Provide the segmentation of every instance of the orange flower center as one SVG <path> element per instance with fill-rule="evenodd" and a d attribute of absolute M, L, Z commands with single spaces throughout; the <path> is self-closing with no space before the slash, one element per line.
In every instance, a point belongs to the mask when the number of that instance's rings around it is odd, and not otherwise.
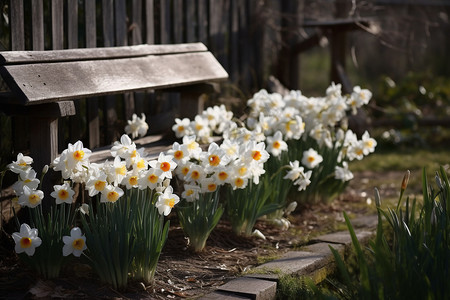
<path fill-rule="evenodd" d="M 133 186 L 138 184 L 138 177 L 136 176 L 131 176 L 129 180 L 130 185 L 134 185 Z"/>
<path fill-rule="evenodd" d="M 217 188 L 217 185 L 213 183 L 209 183 L 211 184 L 208 184 L 207 188 L 210 192 L 214 192 Z"/>
<path fill-rule="evenodd" d="M 108 191 L 107 197 L 108 201 L 112 202 L 116 202 L 119 197 L 119 194 L 117 192 L 113 191 L 109 192 Z"/>
<path fill-rule="evenodd" d="M 219 179 L 223 181 L 227 179 L 228 175 L 228 173 L 223 171 L 221 172 L 219 172 L 218 177 Z"/>
<path fill-rule="evenodd" d="M 32 242 L 30 238 L 28 237 L 22 237 L 20 241 L 21 248 L 29 248 L 32 244 Z"/>
<path fill-rule="evenodd" d="M 160 166 L 160 169 L 164 172 L 166 172 L 170 170 L 170 163 L 166 162 L 162 162 Z"/>
<path fill-rule="evenodd" d="M 313 156 L 309 156 L 308 159 L 308 160 L 311 164 L 315 159 Z"/>
<path fill-rule="evenodd" d="M 29 202 L 34 205 L 35 204 L 39 203 L 40 201 L 40 199 L 38 195 L 36 194 L 31 194 L 29 197 Z"/>
<path fill-rule="evenodd" d="M 64 200 L 68 198 L 69 194 L 66 190 L 61 190 L 58 192 L 58 196 L 59 198 Z"/>
<path fill-rule="evenodd" d="M 183 158 L 184 154 L 183 156 L 183 151 L 179 150 L 175 152 L 174 155 L 175 159 L 179 160 Z"/>
<path fill-rule="evenodd" d="M 172 198 L 167 201 L 167 205 L 171 208 L 173 208 L 175 204 L 175 200 L 176 199 Z"/>
<path fill-rule="evenodd" d="M 257 161 L 261 159 L 262 155 L 260 151 L 255 150 L 255 151 L 252 152 L 252 158 Z"/>
<path fill-rule="evenodd" d="M 76 150 L 78 151 L 75 151 L 73 155 L 74 159 L 80 161 L 84 158 L 84 153 L 85 155 L 84 151 L 80 150 Z"/>
<path fill-rule="evenodd" d="M 200 172 L 196 171 L 193 171 L 191 175 L 191 177 L 195 180 L 199 179 L 200 177 Z"/>
<path fill-rule="evenodd" d="M 80 238 L 79 239 L 75 239 L 72 243 L 72 246 L 74 249 L 82 251 L 85 244 L 84 240 Z"/>
<path fill-rule="evenodd" d="M 148 180 L 152 183 L 156 183 L 158 180 L 158 176 L 157 176 L 153 174 L 152 174 L 148 176 Z"/>
<path fill-rule="evenodd" d="M 187 167 L 183 167 L 182 169 L 182 173 L 185 177 L 189 172 L 189 168 Z"/>
<path fill-rule="evenodd" d="M 278 149 L 279 149 L 281 145 L 279 141 L 275 141 L 273 144 L 273 148 Z"/>
<path fill-rule="evenodd" d="M 102 191 L 105 187 L 106 183 L 103 181 L 99 181 L 95 182 L 94 186 L 97 191 Z"/>
<path fill-rule="evenodd" d="M 210 155 L 208 159 L 211 166 L 218 166 L 220 164 L 220 160 L 219 156 L 215 155 Z"/>
<path fill-rule="evenodd" d="M 241 178 L 237 178 L 235 181 L 235 185 L 238 187 L 239 187 L 243 186 L 244 182 L 245 181 Z"/>

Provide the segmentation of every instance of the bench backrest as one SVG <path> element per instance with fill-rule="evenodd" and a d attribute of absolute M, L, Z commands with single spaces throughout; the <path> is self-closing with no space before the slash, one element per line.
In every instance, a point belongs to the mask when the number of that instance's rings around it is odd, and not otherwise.
<path fill-rule="evenodd" d="M 0 52 L 0 73 L 11 90 L 15 97 L 5 101 L 12 103 L 19 103 L 27 105 L 119 93 L 151 89 L 158 89 L 193 84 L 208 81 L 212 82 L 225 79 L 229 76 L 220 64 L 201 42 L 188 44 L 160 45 L 145 45 L 103 48 L 74 49 L 47 51 L 16 51 Z"/>

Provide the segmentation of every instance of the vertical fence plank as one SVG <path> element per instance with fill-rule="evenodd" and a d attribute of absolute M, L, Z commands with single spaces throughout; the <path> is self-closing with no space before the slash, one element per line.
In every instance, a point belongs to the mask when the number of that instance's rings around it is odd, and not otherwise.
<path fill-rule="evenodd" d="M 117 120 L 117 114 L 115 108 L 115 96 L 105 96 L 104 99 L 104 108 L 103 106 L 104 116 L 103 124 L 104 126 L 105 138 L 102 144 L 109 144 L 113 142 L 116 138 L 115 133 L 115 120 Z M 102 0 L 102 14 L 103 36 L 103 47 L 110 47 L 114 46 L 114 5 L 113 0 Z"/>
<path fill-rule="evenodd" d="M 134 45 L 142 44 L 142 31 L 143 33 L 142 26 L 143 22 L 142 21 L 142 0 L 133 0 L 132 3 L 132 10 L 131 23 L 130 27 L 132 35 L 131 36 L 131 44 Z"/>
<path fill-rule="evenodd" d="M 44 50 L 44 20 L 43 5 L 43 1 L 41 0 L 32 0 L 32 49 L 35 50 Z"/>
<path fill-rule="evenodd" d="M 88 128 L 89 148 L 92 149 L 100 147 L 100 132 L 99 109 L 98 98 L 89 98 L 87 101 L 87 114 Z M 84 5 L 85 15 L 85 26 L 86 48 L 93 48 L 97 46 L 96 17 L 96 6 L 95 1 L 85 1 L 85 7 Z"/>
<path fill-rule="evenodd" d="M 11 0 L 9 6 L 9 17 L 11 29 L 10 37 L 11 41 L 11 50 L 25 50 L 24 29 L 24 23 L 23 0 Z"/>
<path fill-rule="evenodd" d="M 192 42 L 197 41 L 197 33 L 196 35 L 197 30 L 196 1 L 186 1 L 186 5 L 185 10 L 186 11 L 185 18 L 186 43 L 187 42 Z"/>
<path fill-rule="evenodd" d="M 228 44 L 226 40 L 227 32 L 227 16 L 229 12 L 229 0 L 210 0 L 209 9 L 209 34 L 210 38 L 209 43 L 210 46 L 217 58 L 224 68 L 228 71 L 228 51 L 227 46 Z"/>
<path fill-rule="evenodd" d="M 237 83 L 239 76 L 239 65 L 238 67 L 239 59 L 239 14 L 238 0 L 231 0 L 231 4 L 230 12 L 231 10 L 230 21 L 231 34 L 230 37 L 230 50 L 229 67 L 230 81 Z"/>
<path fill-rule="evenodd" d="M 96 25 L 97 27 L 96 18 L 96 2 L 94 1 L 85 1 L 85 29 L 86 47 L 89 48 L 95 48 L 97 45 L 97 34 Z"/>
<path fill-rule="evenodd" d="M 130 27 L 132 31 L 131 40 L 131 44 L 134 45 L 142 44 L 143 37 L 142 34 L 143 33 L 142 26 L 143 22 L 142 17 L 143 5 L 142 0 L 133 0 L 132 2 L 131 23 Z M 139 116 L 143 112 L 144 108 L 144 103 L 145 93 L 141 92 L 134 92 L 134 111 L 130 113 L 137 113 Z"/>
<path fill-rule="evenodd" d="M 67 3 L 67 46 L 69 49 L 78 48 L 78 0 L 67 0 L 66 5 Z M 74 101 L 74 103 L 77 114 L 69 117 L 70 141 L 74 141 L 81 140 L 83 135 L 82 130 L 82 123 L 83 114 L 81 110 L 81 102 L 86 100 L 82 99 Z"/>
<path fill-rule="evenodd" d="M 25 50 L 24 29 L 24 15 L 23 0 L 11 0 L 9 4 L 10 10 L 10 22 L 11 30 L 10 34 L 11 40 L 11 50 Z M 28 143 L 29 139 L 28 118 L 21 116 L 16 116 L 12 118 L 12 131 L 14 139 L 13 144 L 14 152 L 21 152 L 25 151 L 29 147 Z"/>
<path fill-rule="evenodd" d="M 239 64 L 240 68 L 239 71 L 241 80 L 240 85 L 246 89 L 250 86 L 252 82 L 251 65 L 251 53 L 252 46 L 250 40 L 249 25 L 249 18 L 248 9 L 246 1 L 239 1 L 238 5 L 239 21 L 239 39 L 240 59 Z M 244 92 L 250 92 L 248 89 Z"/>
<path fill-rule="evenodd" d="M 78 0 L 67 0 L 67 45 L 69 49 L 78 48 Z"/>
<path fill-rule="evenodd" d="M 113 0 L 102 0 L 102 18 L 103 40 L 103 47 L 110 47 L 114 46 L 114 5 Z"/>
<path fill-rule="evenodd" d="M 124 46 L 128 45 L 127 24 L 127 16 L 126 5 L 125 0 L 115 0 L 115 25 L 116 33 L 115 31 L 116 39 L 116 46 Z M 130 119 L 134 111 L 134 104 L 133 93 L 125 93 L 124 96 L 124 111 L 122 117 L 127 118 L 125 119 Z"/>
<path fill-rule="evenodd" d="M 64 27 L 63 18 L 64 14 L 63 7 L 63 0 L 52 0 L 51 5 L 51 9 L 52 31 L 52 49 L 55 50 L 64 49 Z"/>
<path fill-rule="evenodd" d="M 11 50 L 25 50 L 24 27 L 24 9 L 23 0 L 10 0 L 10 7 L 11 41 Z"/>
<path fill-rule="evenodd" d="M 182 43 L 183 41 L 183 32 L 184 26 L 183 19 L 184 21 L 183 14 L 184 11 L 183 6 L 183 1 L 181 0 L 173 0 L 173 15 L 172 20 L 174 36 L 174 43 Z"/>
<path fill-rule="evenodd" d="M 115 33 L 116 41 L 115 46 L 124 46 L 128 44 L 127 37 L 127 22 L 126 5 L 125 0 L 115 0 Z"/>
<path fill-rule="evenodd" d="M 154 21 L 155 23 L 154 16 L 154 0 L 146 0 L 145 3 L 145 11 L 146 31 L 146 43 L 149 44 L 154 44 L 155 42 L 155 26 Z"/>
<path fill-rule="evenodd" d="M 199 41 L 205 43 L 203 44 L 208 44 L 208 34 L 209 30 L 208 28 L 209 24 L 208 17 L 208 0 L 198 0 L 198 39 Z"/>
<path fill-rule="evenodd" d="M 161 2 L 160 0 L 160 26 L 161 44 L 167 44 L 171 42 L 171 32 L 170 11 L 170 3 L 167 1 L 162 0 Z"/>

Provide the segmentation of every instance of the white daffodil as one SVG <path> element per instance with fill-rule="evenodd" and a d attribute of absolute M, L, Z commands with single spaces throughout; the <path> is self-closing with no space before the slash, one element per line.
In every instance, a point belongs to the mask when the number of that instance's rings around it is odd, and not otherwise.
<path fill-rule="evenodd" d="M 36 172 L 30 167 L 27 172 L 23 171 L 20 175 L 20 179 L 13 184 L 12 187 L 16 194 L 16 195 L 20 195 L 23 191 L 23 187 L 26 186 L 33 190 L 38 188 L 40 181 L 40 180 L 36 178 Z"/>
<path fill-rule="evenodd" d="M 22 174 L 27 173 L 31 167 L 32 162 L 33 164 L 33 159 L 29 156 L 25 156 L 21 153 L 18 153 L 17 158 L 17 160 L 7 165 L 7 168 L 13 172 L 22 176 Z M 25 176 L 21 177 L 24 178 Z"/>
<path fill-rule="evenodd" d="M 226 155 L 228 156 L 230 160 L 236 160 L 239 154 L 239 143 L 235 141 L 228 139 L 224 139 L 220 146 L 220 148 L 224 150 Z"/>
<path fill-rule="evenodd" d="M 174 142 L 171 149 L 167 152 L 167 154 L 172 155 L 174 160 L 179 164 L 185 162 L 190 159 L 188 148 L 188 146 L 184 144 L 179 144 L 178 142 Z"/>
<path fill-rule="evenodd" d="M 370 153 L 374 152 L 377 144 L 376 140 L 370 137 L 369 133 L 366 130 L 362 136 L 363 151 L 364 155 L 368 155 Z"/>
<path fill-rule="evenodd" d="M 188 162 L 181 162 L 177 167 L 175 170 L 175 174 L 177 175 L 179 179 L 184 180 L 188 175 L 191 169 L 195 164 L 192 162 L 186 161 Z"/>
<path fill-rule="evenodd" d="M 169 185 L 165 190 L 163 194 L 159 196 L 155 206 L 158 210 L 161 215 L 164 214 L 164 217 L 165 216 L 169 215 L 173 207 L 180 201 L 178 196 L 175 194 L 173 194 L 173 188 Z"/>
<path fill-rule="evenodd" d="M 353 173 L 348 169 L 348 163 L 344 161 L 342 164 L 342 167 L 338 166 L 335 167 L 335 179 L 340 180 L 344 182 L 349 181 L 354 177 Z"/>
<path fill-rule="evenodd" d="M 270 157 L 269 153 L 265 150 L 265 143 L 263 142 L 258 143 L 254 141 L 249 141 L 249 142 L 242 145 L 240 150 L 241 156 L 244 162 L 249 163 L 265 163 L 268 159 Z"/>
<path fill-rule="evenodd" d="M 110 185 L 109 185 L 105 187 L 101 193 L 101 197 L 100 202 L 105 203 L 115 203 L 118 199 L 124 195 L 124 191 L 120 188 L 116 186 Z"/>
<path fill-rule="evenodd" d="M 190 121 L 188 118 L 178 119 L 180 118 L 175 118 L 175 122 L 176 124 L 172 126 L 172 130 L 173 130 L 177 138 L 181 138 L 185 136 L 192 135 L 193 133 L 192 129 L 190 127 Z"/>
<path fill-rule="evenodd" d="M 135 114 L 132 115 L 132 119 L 127 121 L 128 125 L 125 126 L 125 130 L 126 134 L 131 134 L 133 139 L 138 137 L 144 137 L 147 132 L 149 128 L 148 124 L 146 122 L 146 117 L 144 113 L 142 113 L 140 118 Z"/>
<path fill-rule="evenodd" d="M 306 151 L 303 152 L 302 160 L 302 164 L 310 169 L 312 169 L 319 165 L 323 160 L 323 158 L 317 151 L 312 148 L 311 148 Z"/>
<path fill-rule="evenodd" d="M 130 189 L 138 187 L 139 181 L 139 177 L 137 173 L 129 172 L 124 178 L 122 181 L 122 185 L 125 185 L 127 189 Z"/>
<path fill-rule="evenodd" d="M 19 196 L 18 203 L 19 205 L 33 208 L 39 205 L 44 197 L 44 193 L 40 190 L 36 190 L 32 189 L 31 190 L 27 185 L 23 186 L 23 193 Z"/>
<path fill-rule="evenodd" d="M 287 151 L 288 147 L 287 143 L 283 140 L 282 134 L 281 131 L 277 131 L 274 135 L 275 136 L 269 136 L 266 141 L 267 145 L 267 151 L 271 153 L 273 156 L 278 157 L 281 153 L 283 151 Z"/>
<path fill-rule="evenodd" d="M 193 158 L 197 159 L 202 151 L 202 150 L 199 144 L 197 143 L 195 135 L 191 135 L 187 136 L 184 136 L 182 141 L 184 145 L 186 145 L 189 152 L 189 156 Z"/>
<path fill-rule="evenodd" d="M 134 142 L 132 142 L 132 141 L 128 135 L 124 134 L 123 134 L 120 139 L 120 143 L 119 141 L 115 141 L 111 149 L 111 155 L 114 157 L 119 156 L 125 160 L 130 158 L 136 150 L 136 146 Z"/>
<path fill-rule="evenodd" d="M 228 183 L 231 175 L 230 174 L 230 168 L 228 167 L 218 167 L 213 175 L 213 176 L 216 181 L 218 185 L 223 185 L 226 183 Z"/>
<path fill-rule="evenodd" d="M 189 182 L 196 182 L 198 183 L 204 179 L 207 175 L 205 171 L 204 167 L 203 167 L 199 165 L 193 164 L 190 169 L 189 172 L 185 178 L 186 181 Z"/>
<path fill-rule="evenodd" d="M 188 184 L 184 184 L 184 190 L 181 196 L 183 196 L 181 197 L 187 200 L 185 201 L 191 202 L 199 199 L 199 195 L 201 191 L 201 189 L 198 185 Z"/>
<path fill-rule="evenodd" d="M 89 179 L 86 183 L 86 190 L 88 190 L 89 196 L 92 197 L 103 191 L 104 189 L 108 184 L 107 178 L 107 174 L 100 170 L 98 170 L 91 175 Z"/>
<path fill-rule="evenodd" d="M 298 191 L 306 190 L 307 186 L 308 186 L 311 184 L 311 180 L 310 180 L 312 173 L 312 171 L 310 170 L 305 173 L 301 174 L 298 179 L 294 181 L 293 185 L 298 185 Z"/>
<path fill-rule="evenodd" d="M 56 204 L 60 204 L 65 203 L 70 204 L 73 202 L 73 198 L 75 194 L 75 191 L 70 187 L 69 182 L 64 182 L 64 184 L 62 185 L 55 185 L 53 186 L 54 190 L 50 195 L 55 198 L 55 199 Z"/>
<path fill-rule="evenodd" d="M 71 254 L 72 254 L 77 257 L 80 257 L 83 251 L 87 249 L 85 236 L 82 233 L 81 229 L 77 227 L 73 227 L 70 232 L 70 236 L 63 236 L 63 240 L 64 244 L 63 249 L 63 256 L 67 256 Z"/>
<path fill-rule="evenodd" d="M 15 242 L 15 252 L 19 254 L 20 253 L 25 252 L 29 256 L 33 256 L 35 252 L 35 248 L 41 246 L 42 240 L 38 236 L 38 229 L 35 228 L 31 229 L 29 225 L 24 223 L 20 228 L 20 232 L 13 232 L 12 236 Z"/>
<path fill-rule="evenodd" d="M 289 162 L 289 166 L 290 170 L 288 172 L 283 178 L 284 179 L 288 179 L 292 181 L 294 181 L 298 179 L 304 172 L 304 167 L 303 167 L 298 164 L 300 164 L 298 160 L 296 160 L 292 162 Z"/>
<path fill-rule="evenodd" d="M 83 143 L 80 141 L 78 141 L 73 145 L 69 143 L 68 146 L 66 156 L 66 162 L 68 169 L 72 169 L 76 168 L 76 166 L 87 162 L 91 154 L 91 150 L 88 149 L 83 147 Z"/>
<path fill-rule="evenodd" d="M 115 161 L 111 163 L 109 162 L 105 163 L 105 167 L 107 176 L 109 182 L 112 183 L 117 186 L 117 185 L 121 183 L 123 179 L 127 174 L 128 171 L 126 166 L 126 162 L 121 160 L 120 156 L 116 156 L 114 160 Z"/>
<path fill-rule="evenodd" d="M 356 141 L 358 142 L 354 143 L 348 147 L 347 152 L 347 156 L 350 161 L 354 160 L 355 159 L 359 160 L 363 159 L 364 155 L 364 142 L 362 141 Z"/>
<path fill-rule="evenodd" d="M 229 156 L 226 155 L 226 152 L 215 143 L 214 142 L 209 145 L 208 150 L 207 152 L 202 152 L 200 156 L 200 160 L 202 161 L 202 164 L 205 169 L 205 171 L 209 173 L 213 171 L 216 167 L 227 165 L 230 160 Z"/>
<path fill-rule="evenodd" d="M 140 189 L 144 189 L 149 188 L 153 190 L 157 188 L 157 186 L 161 184 L 163 180 L 162 174 L 163 172 L 162 170 L 153 168 L 150 168 L 149 170 L 141 172 L 138 180 L 138 184 Z"/>
<path fill-rule="evenodd" d="M 199 184 L 202 190 L 202 192 L 211 193 L 216 191 L 218 186 L 218 185 L 213 177 L 208 177 L 210 178 L 205 178 L 199 182 Z"/>
<path fill-rule="evenodd" d="M 176 168 L 177 164 L 173 159 L 173 155 L 165 155 L 165 154 L 161 152 L 157 160 L 150 161 L 149 164 L 152 168 L 158 169 L 162 170 L 163 173 L 161 175 L 162 179 L 167 178 L 171 179 L 172 177 L 172 171 Z"/>

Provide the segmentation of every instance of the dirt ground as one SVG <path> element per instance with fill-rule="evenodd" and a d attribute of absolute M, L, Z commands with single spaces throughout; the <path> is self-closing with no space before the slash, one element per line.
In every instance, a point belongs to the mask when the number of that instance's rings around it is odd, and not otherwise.
<path fill-rule="evenodd" d="M 265 235 L 266 239 L 238 237 L 232 234 L 231 228 L 224 217 L 211 235 L 203 253 L 193 253 L 187 246 L 187 241 L 174 216 L 171 220 L 171 229 L 158 265 L 155 282 L 151 287 L 138 282 L 131 282 L 126 291 L 116 291 L 100 282 L 88 265 L 70 264 L 62 271 L 60 278 L 53 280 L 42 280 L 34 276 L 30 269 L 16 258 L 12 239 L 8 239 L 3 236 L 0 248 L 0 299 L 80 298 L 103 299 L 119 298 L 126 299 L 172 299 L 195 298 L 212 291 L 221 285 L 265 261 L 277 258 L 285 252 L 303 246 L 316 235 L 344 229 L 343 211 L 354 217 L 366 215 L 374 213 L 373 187 L 378 186 L 382 197 L 395 197 L 404 173 L 396 172 L 379 174 L 371 172 L 357 173 L 343 194 L 328 204 L 317 204 L 300 207 L 288 218 L 292 225 L 289 229 L 284 231 L 265 221 L 258 221 L 255 227 Z"/>

